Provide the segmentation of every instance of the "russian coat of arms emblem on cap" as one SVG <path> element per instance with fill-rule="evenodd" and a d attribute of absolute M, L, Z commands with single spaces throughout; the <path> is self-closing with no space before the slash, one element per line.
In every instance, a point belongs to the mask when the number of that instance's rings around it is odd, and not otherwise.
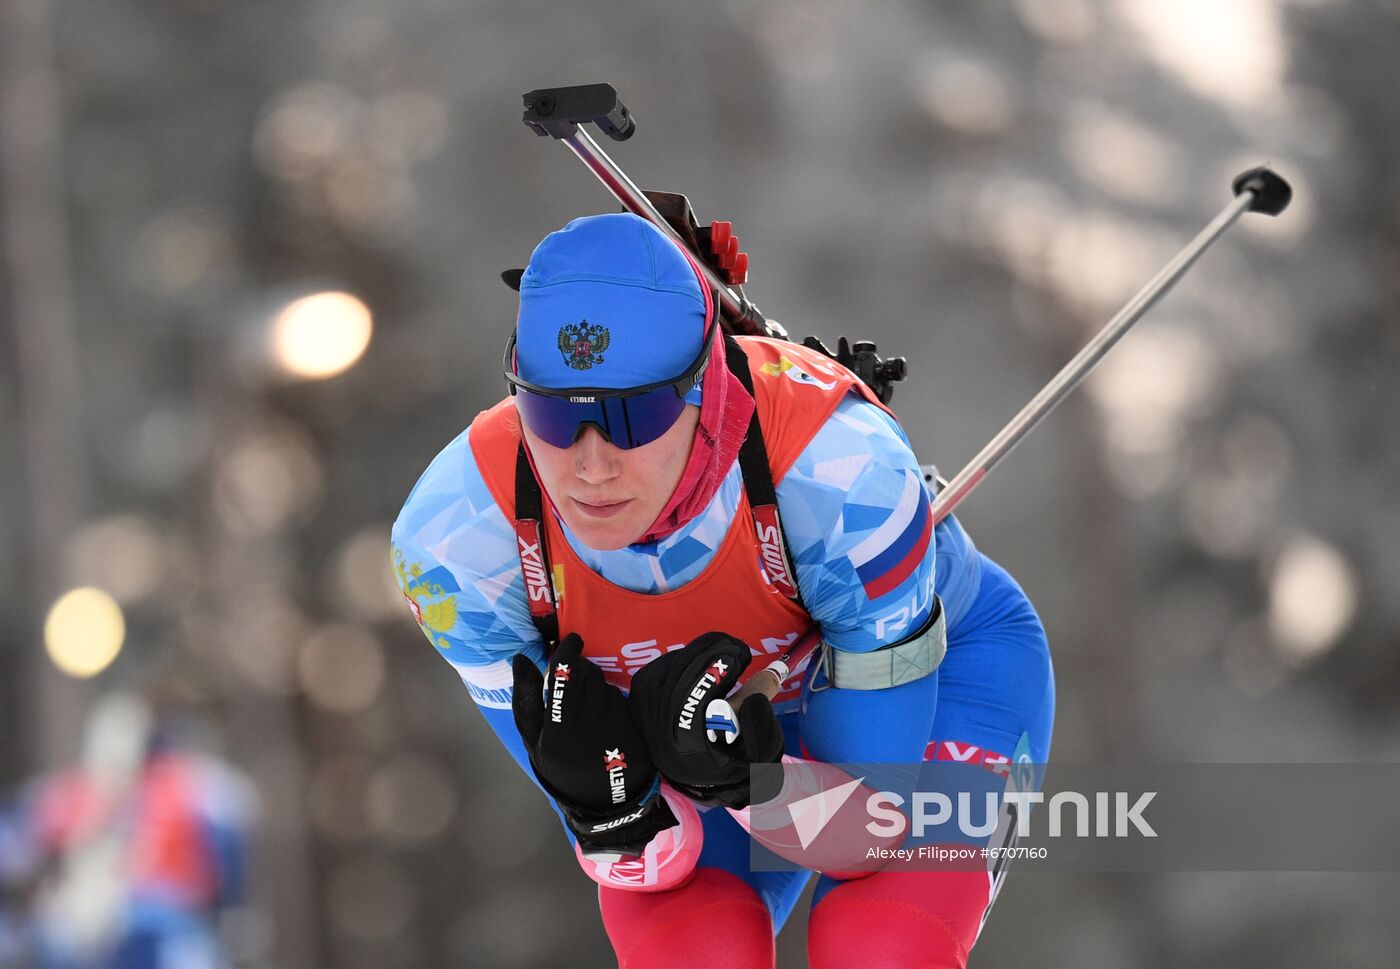
<path fill-rule="evenodd" d="M 600 324 L 591 324 L 584 320 L 577 324 L 568 324 L 561 327 L 558 336 L 558 347 L 564 358 L 566 364 L 576 370 L 587 370 L 593 366 L 604 362 L 603 354 L 610 344 L 610 331 Z"/>

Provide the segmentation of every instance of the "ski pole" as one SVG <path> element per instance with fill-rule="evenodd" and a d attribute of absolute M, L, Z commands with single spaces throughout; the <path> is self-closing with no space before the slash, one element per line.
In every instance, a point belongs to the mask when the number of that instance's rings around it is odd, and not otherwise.
<path fill-rule="evenodd" d="M 644 193 L 612 159 L 582 125 L 593 122 L 614 141 L 625 141 L 636 131 L 635 121 L 610 84 L 594 84 L 532 91 L 524 95 L 524 123 L 539 135 L 551 137 L 567 146 L 628 211 L 650 222 L 683 249 L 691 249 Z M 767 336 L 789 340 L 786 330 L 777 322 L 765 319 L 754 304 L 718 276 L 702 257 L 696 259 L 698 267 L 717 295 L 721 314 L 739 332 L 755 331 Z"/>
<path fill-rule="evenodd" d="M 636 131 L 636 122 L 611 85 L 602 83 L 535 90 L 524 94 L 523 123 L 538 135 L 552 138 L 568 147 L 626 210 L 646 220 L 695 257 L 697 269 L 715 294 L 719 320 L 726 333 L 793 340 L 782 324 L 766 318 L 742 290 L 749 262 L 728 222 L 714 222 L 707 231 L 699 228 L 686 196 L 669 193 L 649 193 L 640 189 L 587 131 L 585 125 L 592 124 L 614 141 L 627 141 Z M 842 336 L 834 353 L 813 335 L 801 342 L 846 366 L 872 388 L 882 402 L 889 403 L 896 384 L 907 376 L 904 357 L 881 358 L 873 341 L 860 340 L 850 343 Z M 522 269 L 501 274 L 508 285 L 517 290 Z M 699 233 L 705 232 L 714 262 L 705 254 Z"/>
<path fill-rule="evenodd" d="M 1288 206 L 1292 195 L 1290 184 L 1266 166 L 1243 172 L 1232 181 L 1233 200 L 1147 284 L 1022 409 L 937 495 L 931 506 L 934 525 L 953 511 L 985 478 L 989 472 L 1085 378 L 1112 347 L 1186 273 L 1199 257 L 1246 211 L 1276 216 Z M 713 700 L 707 707 L 707 733 L 711 740 L 721 737 L 730 744 L 738 737 L 738 721 L 733 711 L 749 696 L 760 691 L 771 700 L 784 682 L 819 646 L 822 638 L 814 631 L 803 637 L 763 669 L 756 672 L 730 698 Z"/>

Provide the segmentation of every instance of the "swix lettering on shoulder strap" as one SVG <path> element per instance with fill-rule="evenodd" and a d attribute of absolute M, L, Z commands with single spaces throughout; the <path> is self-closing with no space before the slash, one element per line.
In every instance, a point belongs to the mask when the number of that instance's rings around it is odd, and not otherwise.
<path fill-rule="evenodd" d="M 515 485 L 515 531 L 531 619 L 550 651 L 559 640 L 559 623 L 543 524 L 542 490 L 522 443 L 517 450 Z M 739 455 L 744 485 L 751 509 L 765 573 L 778 591 L 798 605 L 803 605 L 781 523 L 770 464 L 756 407 Z M 734 338 L 725 335 L 726 362 L 752 396 L 754 389 L 746 355 Z"/>
<path fill-rule="evenodd" d="M 781 523 L 768 453 L 759 422 L 758 408 L 755 408 L 739 457 L 745 487 L 759 541 L 759 549 L 764 571 L 777 589 L 788 598 L 800 605 L 801 597 Z M 750 395 L 754 395 L 754 386 L 746 354 L 733 338 L 725 335 L 726 357 L 728 364 Z"/>
<path fill-rule="evenodd" d="M 553 650 L 559 640 L 559 624 L 542 518 L 543 514 L 542 492 L 522 442 L 516 451 L 515 528 L 517 544 L 531 618 L 549 650 Z"/>

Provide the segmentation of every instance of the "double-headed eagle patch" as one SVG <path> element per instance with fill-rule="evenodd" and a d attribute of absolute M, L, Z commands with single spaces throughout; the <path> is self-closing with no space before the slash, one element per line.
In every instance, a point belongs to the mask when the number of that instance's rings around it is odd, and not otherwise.
<path fill-rule="evenodd" d="M 610 344 L 610 331 L 600 324 L 591 324 L 584 320 L 577 324 L 568 324 L 562 327 L 558 334 L 558 347 L 567 365 L 576 370 L 586 370 L 604 362 L 603 354 Z"/>

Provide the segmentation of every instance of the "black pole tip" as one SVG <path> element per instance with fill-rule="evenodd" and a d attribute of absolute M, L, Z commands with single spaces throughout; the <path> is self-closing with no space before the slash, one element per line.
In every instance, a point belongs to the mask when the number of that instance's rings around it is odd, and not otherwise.
<path fill-rule="evenodd" d="M 1292 199 L 1292 189 L 1288 182 L 1267 166 L 1263 166 L 1246 171 L 1237 176 L 1232 183 L 1233 193 L 1238 196 L 1244 192 L 1250 192 L 1253 196 L 1249 211 L 1275 216 L 1285 210 Z"/>

